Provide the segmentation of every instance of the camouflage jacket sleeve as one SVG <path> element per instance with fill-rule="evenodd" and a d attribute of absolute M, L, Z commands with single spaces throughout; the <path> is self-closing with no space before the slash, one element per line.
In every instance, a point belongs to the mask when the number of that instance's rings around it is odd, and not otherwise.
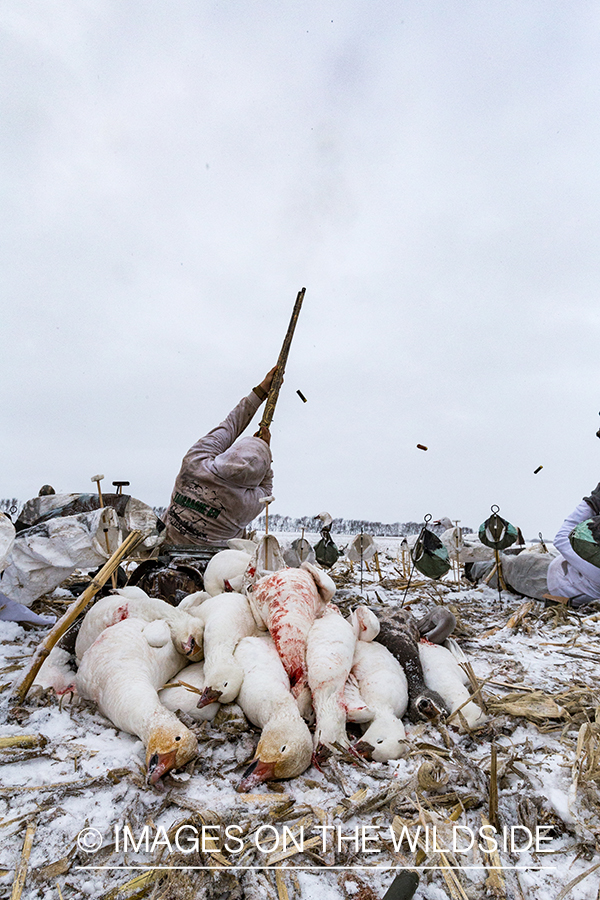
<path fill-rule="evenodd" d="M 182 462 L 186 465 L 195 460 L 214 458 L 229 448 L 247 427 L 262 402 L 253 390 L 249 395 L 241 400 L 224 421 L 206 435 L 198 440 L 190 449 Z"/>
<path fill-rule="evenodd" d="M 578 556 L 570 544 L 569 535 L 575 526 L 593 516 L 594 512 L 586 500 L 582 500 L 576 508 L 564 521 L 560 527 L 554 539 L 554 545 L 571 566 L 584 576 L 600 590 L 600 569 Z"/>

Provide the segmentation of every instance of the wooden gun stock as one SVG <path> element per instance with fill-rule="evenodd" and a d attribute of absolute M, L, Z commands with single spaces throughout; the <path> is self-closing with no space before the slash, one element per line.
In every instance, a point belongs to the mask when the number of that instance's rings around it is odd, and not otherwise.
<path fill-rule="evenodd" d="M 279 393 L 283 380 L 285 369 L 293 335 L 300 312 L 306 288 L 302 288 L 299 292 L 297 296 L 288 328 L 277 362 L 277 366 L 267 398 L 263 415 L 258 429 L 269 428 L 273 417 Z"/>

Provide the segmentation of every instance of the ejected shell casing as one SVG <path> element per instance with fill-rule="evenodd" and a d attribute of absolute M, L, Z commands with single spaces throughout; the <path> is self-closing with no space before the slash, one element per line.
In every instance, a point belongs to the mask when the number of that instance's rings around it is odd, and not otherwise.
<path fill-rule="evenodd" d="M 533 474 L 537 474 L 542 470 L 543 466 L 541 465 L 535 469 Z"/>
<path fill-rule="evenodd" d="M 296 392 L 297 394 L 304 403 L 308 402 L 307 401 L 307 399 L 299 389 Z"/>
<path fill-rule="evenodd" d="M 415 446 L 417 446 L 417 448 L 423 451 L 427 451 L 428 449 L 428 447 L 419 443 Z"/>

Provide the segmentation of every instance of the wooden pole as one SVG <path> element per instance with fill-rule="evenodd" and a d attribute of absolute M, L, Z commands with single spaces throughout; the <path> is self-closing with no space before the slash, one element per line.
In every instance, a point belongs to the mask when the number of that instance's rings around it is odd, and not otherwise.
<path fill-rule="evenodd" d="M 268 517 L 269 503 L 266 503 L 265 506 L 265 566 L 268 571 L 268 561 L 269 549 L 268 540 L 269 535 L 268 526 Z"/>
<path fill-rule="evenodd" d="M 409 576 L 410 564 L 410 552 L 406 538 L 404 536 L 401 544 L 402 568 L 402 575 L 403 579 L 407 580 Z"/>
<path fill-rule="evenodd" d="M 34 654 L 30 668 L 18 686 L 13 689 L 12 693 L 16 698 L 19 704 L 23 703 L 39 670 L 54 646 L 109 578 L 118 567 L 123 558 L 131 552 L 145 538 L 145 533 L 134 529 L 97 574 L 79 598 L 54 625 Z"/>
<path fill-rule="evenodd" d="M 104 474 L 99 475 L 91 476 L 91 481 L 96 483 L 99 499 L 100 507 L 103 508 L 104 506 L 103 497 L 100 482 L 104 478 Z"/>
<path fill-rule="evenodd" d="M 279 356 L 276 369 L 267 398 L 263 415 L 260 423 L 259 430 L 270 427 L 279 393 L 283 380 L 288 354 L 296 325 L 300 312 L 306 288 L 302 288 L 298 293 L 288 328 Z"/>
<path fill-rule="evenodd" d="M 106 546 L 107 552 L 110 559 L 111 551 L 108 534 L 108 526 L 105 521 L 103 526 Z M 111 581 L 113 590 L 116 590 L 117 586 L 117 578 L 116 571 L 111 572 Z"/>
<path fill-rule="evenodd" d="M 374 556 L 375 563 L 380 583 L 383 579 L 382 572 L 381 572 L 379 560 L 378 553 L 379 552 L 375 551 Z"/>
<path fill-rule="evenodd" d="M 502 590 L 506 590 L 506 584 L 504 580 L 503 575 L 500 555 L 500 551 L 496 548 L 494 548 L 495 558 L 495 567 L 497 576 L 498 588 L 498 596 L 501 601 L 501 594 Z"/>
<path fill-rule="evenodd" d="M 462 537 L 462 530 L 460 527 L 460 520 L 455 520 L 455 533 L 457 552 L 453 568 L 456 582 L 459 586 L 461 582 L 461 559 L 460 559 L 463 542 Z"/>
<path fill-rule="evenodd" d="M 104 502 L 100 482 L 104 477 L 104 475 L 95 475 L 97 476 L 92 476 L 91 481 L 96 483 L 99 499 L 99 504 L 101 509 L 104 509 Z M 111 552 L 108 535 L 108 527 L 103 519 L 105 541 L 108 555 L 110 558 Z M 116 589 L 117 585 L 116 575 L 114 572 L 111 577 L 113 589 Z"/>
<path fill-rule="evenodd" d="M 361 528 L 360 537 L 360 584 L 361 596 L 363 593 L 363 533 Z"/>

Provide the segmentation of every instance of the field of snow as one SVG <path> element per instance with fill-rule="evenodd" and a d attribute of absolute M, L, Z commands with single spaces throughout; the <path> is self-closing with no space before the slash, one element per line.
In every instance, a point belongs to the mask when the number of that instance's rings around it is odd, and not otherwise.
<path fill-rule="evenodd" d="M 50 900 L 161 898 L 278 898 L 282 900 L 370 900 L 383 897 L 398 868 L 416 867 L 420 877 L 416 900 L 506 898 L 591 900 L 598 896 L 600 876 L 598 781 L 600 770 L 600 691 L 598 685 L 600 618 L 597 604 L 575 612 L 467 583 L 433 582 L 415 576 L 405 599 L 417 616 L 440 603 L 454 611 L 458 621 L 454 636 L 467 656 L 485 699 L 489 718 L 483 730 L 471 734 L 458 731 L 456 725 L 406 724 L 412 752 L 407 758 L 388 763 L 367 763 L 344 753 L 290 781 L 261 785 L 249 796 L 234 790 L 259 738 L 235 704 L 222 708 L 215 722 L 194 726 L 201 753 L 184 771 L 167 776 L 157 788 L 145 785 L 142 742 L 113 728 L 90 704 L 37 692 L 16 709 L 10 693 L 47 629 L 0 621 L 0 711 L 3 735 L 22 739 L 18 745 L 0 749 L 0 897 L 10 897 L 25 842 L 32 843 L 22 898 Z M 379 573 L 373 561 L 364 570 L 342 558 L 332 571 L 338 587 L 335 599 L 345 613 L 362 601 L 374 606 L 402 604 L 405 590 L 398 538 L 381 538 L 379 544 Z M 495 854 L 478 832 L 494 815 L 494 789 L 497 785 L 498 850 Z M 62 612 L 66 599 L 61 593 L 34 608 Z M 529 834 L 540 837 L 538 848 L 527 846 Z M 296 535 L 279 535 L 284 546 Z M 347 544 L 351 537 L 339 535 L 338 545 Z"/>

